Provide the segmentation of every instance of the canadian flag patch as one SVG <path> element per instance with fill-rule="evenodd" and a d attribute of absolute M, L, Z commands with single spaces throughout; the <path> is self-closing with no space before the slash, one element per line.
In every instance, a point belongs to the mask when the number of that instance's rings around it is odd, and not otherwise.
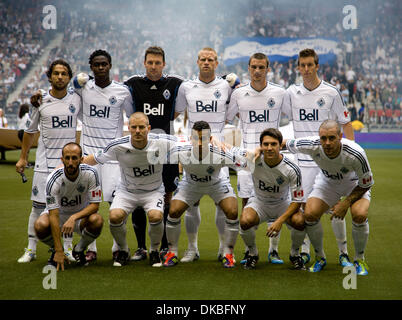
<path fill-rule="evenodd" d="M 92 196 L 93 198 L 98 197 L 102 196 L 101 195 L 101 190 L 97 190 L 99 191 L 92 191 Z"/>
<path fill-rule="evenodd" d="M 294 191 L 294 197 L 303 197 L 303 190 L 299 190 L 301 191 Z"/>

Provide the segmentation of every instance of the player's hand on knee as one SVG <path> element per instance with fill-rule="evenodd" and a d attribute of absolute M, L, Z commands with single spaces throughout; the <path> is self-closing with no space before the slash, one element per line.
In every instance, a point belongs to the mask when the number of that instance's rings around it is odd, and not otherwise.
<path fill-rule="evenodd" d="M 335 218 L 335 219 L 339 219 L 343 220 L 347 212 L 350 205 L 349 204 L 347 201 L 340 201 L 330 209 L 331 214 L 332 213 L 330 218 L 331 220 Z"/>
<path fill-rule="evenodd" d="M 282 226 L 282 222 L 281 222 L 277 220 L 267 229 L 266 235 L 269 237 L 276 237 L 280 231 Z"/>

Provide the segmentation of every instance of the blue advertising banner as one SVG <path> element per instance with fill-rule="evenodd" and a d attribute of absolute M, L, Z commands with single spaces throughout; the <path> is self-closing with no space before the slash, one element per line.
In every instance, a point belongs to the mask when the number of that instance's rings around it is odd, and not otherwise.
<path fill-rule="evenodd" d="M 225 38 L 223 42 L 224 48 L 223 63 L 228 66 L 236 64 L 240 62 L 248 62 L 250 56 L 257 52 L 261 52 L 267 55 L 271 61 L 286 62 L 291 59 L 297 60 L 298 52 L 306 48 L 311 48 L 315 50 L 319 56 L 319 63 L 323 64 L 327 63 L 332 64 L 336 59 L 336 55 L 341 51 L 338 47 L 338 40 L 333 38 L 277 38 L 255 37 L 250 38 L 244 37 L 238 37 L 236 38 Z"/>

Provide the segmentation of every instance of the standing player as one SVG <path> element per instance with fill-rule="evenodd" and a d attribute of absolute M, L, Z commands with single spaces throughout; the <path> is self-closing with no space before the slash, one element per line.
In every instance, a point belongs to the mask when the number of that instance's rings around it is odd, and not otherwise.
<path fill-rule="evenodd" d="M 169 246 L 169 251 L 165 257 L 164 266 L 170 267 L 178 264 L 178 245 L 180 234 L 181 216 L 187 209 L 195 204 L 205 195 L 209 195 L 222 210 L 226 216 L 225 223 L 223 257 L 223 263 L 224 267 L 230 268 L 234 267 L 234 260 L 233 249 L 237 238 L 239 225 L 238 216 L 238 207 L 236 195 L 230 183 L 227 179 L 221 180 L 220 169 L 228 165 L 235 169 L 242 164 L 236 160 L 233 155 L 227 152 L 223 152 L 217 148 L 211 145 L 211 129 L 208 123 L 204 121 L 196 121 L 192 129 L 191 144 L 179 146 L 173 150 L 171 155 L 172 161 L 180 161 L 184 169 L 183 177 L 179 184 L 177 191 L 173 197 L 166 227 Z"/>
<path fill-rule="evenodd" d="M 93 165 L 97 163 L 104 164 L 111 160 L 119 161 L 121 173 L 121 180 L 110 208 L 109 215 L 109 220 L 111 233 L 119 248 L 118 253 L 114 261 L 114 266 L 121 266 L 127 263 L 129 259 L 129 250 L 126 238 L 126 225 L 127 217 L 133 210 L 139 206 L 143 207 L 147 214 L 149 222 L 150 250 L 150 265 L 155 266 L 161 266 L 158 249 L 164 232 L 163 214 L 164 202 L 164 188 L 162 180 L 162 164 L 170 147 L 175 145 L 175 136 L 148 133 L 151 129 L 146 114 L 139 112 L 130 115 L 129 126 L 130 135 L 113 140 L 104 150 L 84 158 L 84 162 Z"/>
<path fill-rule="evenodd" d="M 290 99 L 284 111 L 293 123 L 294 133 L 295 138 L 310 136 L 316 134 L 320 125 L 324 120 L 331 119 L 336 120 L 342 127 L 344 134 L 347 139 L 354 140 L 354 133 L 352 128 L 348 111 L 338 90 L 333 86 L 323 80 L 319 79 L 317 74 L 319 66 L 318 56 L 313 49 L 305 49 L 299 52 L 298 61 L 298 69 L 302 76 L 303 80 L 303 84 L 297 85 L 291 85 L 287 90 Z M 319 172 L 317 165 L 309 155 L 303 154 L 298 154 L 298 163 L 302 172 L 303 180 L 303 190 L 307 199 L 312 190 L 314 181 Z M 342 266 L 348 266 L 352 265 L 349 260 L 347 248 L 345 220 L 332 219 L 332 227 L 338 244 L 339 252 L 339 261 Z M 302 247 L 302 256 L 307 264 L 310 259 L 310 242 L 306 236 L 305 243 Z"/>
<path fill-rule="evenodd" d="M 242 136 L 242 147 L 246 149 L 253 150 L 260 145 L 259 140 L 260 135 L 263 130 L 269 128 L 274 128 L 278 130 L 282 108 L 285 102 L 286 90 L 280 86 L 267 81 L 267 74 L 270 70 L 268 57 L 262 53 L 255 53 L 250 57 L 248 66 L 251 82 L 246 85 L 236 89 L 231 95 L 228 113 L 228 120 L 232 121 L 237 114 L 240 120 Z M 252 176 L 250 171 L 246 170 L 242 170 L 238 172 L 238 194 L 242 201 L 243 208 L 246 206 L 248 198 L 253 195 L 254 189 Z M 268 261 L 275 264 L 282 264 L 283 260 L 278 256 L 278 247 L 280 236 L 280 231 L 276 237 L 270 237 L 270 244 L 268 256 Z M 268 221 L 268 228 L 272 222 Z M 244 258 L 241 263 L 246 263 Z"/>
<path fill-rule="evenodd" d="M 59 59 L 52 62 L 47 72 L 47 76 L 52 88 L 43 94 L 42 99 L 42 105 L 38 108 L 32 108 L 30 116 L 31 120 L 30 124 L 24 133 L 20 157 L 16 165 L 16 172 L 23 173 L 27 163 L 27 158 L 28 152 L 32 145 L 34 140 L 35 133 L 40 130 L 33 177 L 31 199 L 33 203 L 28 223 L 28 248 L 25 249 L 25 253 L 17 261 L 23 263 L 30 262 L 36 258 L 36 253 L 37 239 L 34 229 L 34 224 L 37 219 L 46 206 L 45 191 L 46 181 L 48 174 L 60 164 L 60 152 L 63 146 L 67 143 L 76 141 L 76 133 L 77 117 L 81 107 L 81 98 L 71 89 L 67 89 L 69 83 L 72 76 L 72 71 L 70 65 L 63 60 Z"/>
<path fill-rule="evenodd" d="M 97 172 L 95 168 L 81 163 L 82 159 L 82 149 L 77 143 L 68 143 L 63 147 L 61 160 L 62 160 L 64 167 L 54 171 L 48 176 L 46 184 L 46 209 L 35 222 L 35 231 L 39 239 L 46 244 L 50 246 L 52 253 L 49 263 L 56 266 L 58 271 L 60 266 L 64 271 L 64 260 L 66 260 L 61 242 L 61 233 L 71 235 L 75 232 L 81 235 L 81 239 L 72 251 L 73 256 L 79 265 L 87 265 L 84 251 L 89 244 L 100 235 L 103 224 L 103 218 L 98 214 L 99 204 L 101 201 L 101 191 L 100 184 Z"/>
<path fill-rule="evenodd" d="M 283 223 L 293 227 L 291 229 L 292 245 L 290 255 L 290 259 L 293 264 L 295 269 L 305 270 L 303 260 L 298 253 L 299 247 L 304 239 L 304 232 L 298 231 L 304 228 L 304 220 L 300 213 L 296 216 L 303 200 L 303 193 L 300 168 L 279 152 L 282 141 L 282 135 L 278 129 L 274 128 L 270 128 L 265 130 L 260 134 L 259 143 L 262 154 L 258 156 L 254 163 L 254 170 L 252 173 L 252 178 L 254 189 L 254 194 L 247 203 L 242 212 L 240 220 L 240 234 L 244 242 L 248 249 L 244 266 L 245 269 L 255 269 L 257 263 L 259 258 L 258 251 L 255 240 L 255 227 L 265 221 L 271 222 L 267 231 L 268 237 L 276 237 L 280 231 Z"/>
<path fill-rule="evenodd" d="M 374 183 L 372 174 L 367 157 L 363 149 L 353 141 L 343 138 L 339 124 L 333 120 L 325 120 L 319 128 L 319 136 L 302 138 L 286 141 L 286 147 L 290 152 L 310 155 L 319 167 L 320 171 L 314 183 L 313 189 L 307 201 L 304 214 L 307 233 L 312 243 L 316 253 L 316 263 L 310 268 L 310 272 L 319 272 L 326 266 L 326 259 L 323 247 L 323 231 L 320 221 L 322 214 L 331 209 L 331 219 L 343 220 L 349 208 L 352 216 L 352 234 L 355 250 L 354 264 L 358 275 L 367 275 L 367 266 L 364 260 L 364 253 L 369 235 L 368 212 L 371 196 L 371 187 Z"/>
<path fill-rule="evenodd" d="M 137 75 L 130 78 L 125 83 L 130 89 L 132 95 L 134 112 L 142 112 L 147 115 L 153 132 L 157 133 L 174 134 L 173 125 L 173 120 L 180 114 L 175 111 L 175 103 L 178 89 L 183 80 L 179 77 L 170 75 L 163 75 L 162 73 L 165 66 L 165 54 L 162 48 L 153 46 L 146 49 L 144 60 L 146 75 Z M 137 261 L 146 259 L 147 255 L 146 244 L 146 217 L 144 209 L 140 207 L 132 214 L 132 221 L 138 244 L 138 248 L 131 260 Z M 164 212 L 164 217 L 165 223 L 168 214 L 172 193 L 176 190 L 179 177 L 179 169 L 177 164 L 165 164 L 163 167 L 163 183 L 165 187 Z M 161 244 L 161 252 L 163 256 L 167 251 L 168 246 L 165 232 Z"/>
<path fill-rule="evenodd" d="M 211 134 L 222 141 L 224 137 L 223 132 L 227 118 L 228 104 L 232 90 L 227 81 L 215 75 L 215 71 L 218 66 L 217 54 L 214 49 L 206 47 L 200 50 L 198 54 L 197 64 L 199 68 L 199 74 L 197 79 L 184 82 L 179 89 L 176 104 L 176 111 L 180 113 L 187 111 L 189 123 L 187 128 L 192 128 L 195 122 L 203 120 L 209 123 L 211 127 Z M 189 207 L 185 216 L 185 220 L 188 239 L 188 249 L 181 262 L 189 262 L 199 258 L 197 241 L 200 218 L 199 205 Z M 225 225 L 225 215 L 218 205 L 216 212 L 216 224 L 218 229 L 220 245 L 219 244 L 218 259 L 223 260 L 224 237 Z M 227 167 L 221 171 L 222 179 L 229 179 L 229 173 Z"/>

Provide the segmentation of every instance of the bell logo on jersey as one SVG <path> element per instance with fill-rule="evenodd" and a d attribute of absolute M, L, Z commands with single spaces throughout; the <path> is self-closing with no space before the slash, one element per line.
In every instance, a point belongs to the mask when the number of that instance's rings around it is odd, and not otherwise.
<path fill-rule="evenodd" d="M 158 106 L 153 108 L 152 108 L 150 104 L 146 103 L 144 103 L 144 114 L 149 115 L 164 115 L 164 104 L 162 103 L 158 103 Z"/>
<path fill-rule="evenodd" d="M 267 186 L 264 181 L 259 180 L 259 188 L 260 190 L 274 193 L 278 193 L 279 191 L 279 186 L 273 185 L 275 186 L 269 186 L 269 185 Z"/>
<path fill-rule="evenodd" d="M 300 121 L 317 121 L 319 120 L 318 115 L 318 109 L 313 109 L 311 113 L 308 112 L 304 109 L 300 109 L 299 114 L 300 117 Z"/>
<path fill-rule="evenodd" d="M 52 128 L 72 128 L 73 126 L 73 116 L 67 116 L 66 119 L 62 119 L 61 117 L 57 116 L 52 116 Z"/>
<path fill-rule="evenodd" d="M 102 109 L 96 109 L 98 108 L 94 105 L 90 105 L 90 117 L 108 118 L 109 118 L 110 108 L 111 107 L 106 106 Z"/>
<path fill-rule="evenodd" d="M 211 176 L 200 177 L 200 179 L 197 175 L 193 174 L 190 174 L 190 178 L 195 182 L 207 182 L 211 181 Z"/>
<path fill-rule="evenodd" d="M 135 167 L 133 168 L 134 176 L 137 177 L 149 176 L 155 173 L 155 170 L 154 165 L 149 165 L 147 169 L 141 170 L 141 168 Z"/>
<path fill-rule="evenodd" d="M 322 170 L 322 171 L 325 177 L 326 177 L 333 180 L 341 180 L 343 179 L 343 175 L 340 173 L 339 172 L 335 174 L 331 174 L 327 171 L 323 169 Z"/>
<path fill-rule="evenodd" d="M 261 113 L 259 114 L 258 115 L 256 111 L 249 111 L 249 117 L 250 123 L 259 122 L 268 122 L 269 120 L 269 110 L 265 110 Z"/>
<path fill-rule="evenodd" d="M 70 207 L 76 206 L 80 204 L 81 204 L 81 195 L 76 195 L 75 198 L 70 200 L 66 197 L 62 197 L 61 200 L 61 206 L 65 207 L 72 206 Z"/>
<path fill-rule="evenodd" d="M 203 104 L 203 101 L 196 101 L 196 112 L 217 112 L 217 105 L 218 101 L 212 99 L 211 104 Z"/>

